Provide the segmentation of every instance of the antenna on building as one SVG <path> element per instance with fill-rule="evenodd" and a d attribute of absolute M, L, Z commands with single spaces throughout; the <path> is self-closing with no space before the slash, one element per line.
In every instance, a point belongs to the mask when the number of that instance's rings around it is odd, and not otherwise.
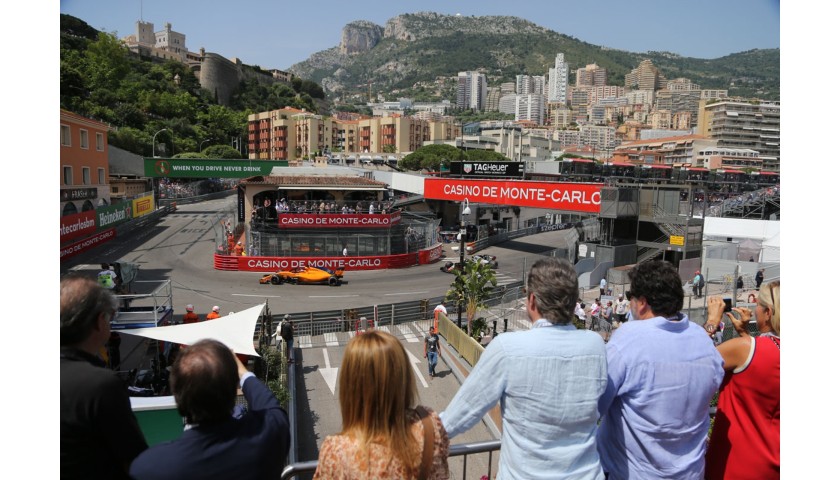
<path fill-rule="evenodd" d="M 140 0 L 140 20 L 142 23 L 143 19 L 143 0 Z"/>

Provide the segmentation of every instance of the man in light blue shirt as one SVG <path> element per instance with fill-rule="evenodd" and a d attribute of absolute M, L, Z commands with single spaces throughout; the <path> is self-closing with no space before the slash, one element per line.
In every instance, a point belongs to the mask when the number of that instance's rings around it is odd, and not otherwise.
<path fill-rule="evenodd" d="M 528 275 L 526 309 L 532 325 L 531 330 L 502 334 L 493 340 L 440 418 L 451 439 L 471 428 L 499 401 L 502 414 L 502 432 L 498 479 L 604 479 L 595 442 L 598 416 L 597 403 L 605 389 L 607 368 L 604 342 L 598 334 L 585 330 L 577 330 L 572 323 L 578 292 L 578 283 L 574 268 L 568 261 L 550 257 L 536 261 Z"/>
<path fill-rule="evenodd" d="M 631 288 L 626 294 L 630 302 L 630 312 L 635 321 L 625 323 L 614 332 L 607 346 L 608 371 L 609 377 L 607 388 L 599 402 L 599 410 L 603 415 L 597 435 L 598 449 L 603 467 L 610 479 L 704 479 L 706 440 L 709 427 L 709 402 L 723 379 L 723 361 L 704 329 L 681 313 L 684 294 L 678 272 L 671 264 L 659 260 L 639 264 L 629 273 Z"/>

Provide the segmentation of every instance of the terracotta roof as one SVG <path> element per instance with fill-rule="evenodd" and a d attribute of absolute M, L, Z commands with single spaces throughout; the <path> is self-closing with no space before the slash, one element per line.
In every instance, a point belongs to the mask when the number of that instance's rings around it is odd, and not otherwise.
<path fill-rule="evenodd" d="M 387 187 L 387 183 L 377 181 L 358 176 L 314 176 L 256 176 L 243 179 L 241 183 L 245 184 L 260 185 L 299 186 L 333 186 L 337 187 L 346 186 L 358 186 Z"/>

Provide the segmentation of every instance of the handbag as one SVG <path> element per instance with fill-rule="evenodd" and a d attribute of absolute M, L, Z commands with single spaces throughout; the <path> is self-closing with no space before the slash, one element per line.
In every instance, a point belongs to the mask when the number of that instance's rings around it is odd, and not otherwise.
<path fill-rule="evenodd" d="M 418 405 L 415 410 L 418 414 L 423 424 L 424 435 L 423 452 L 420 467 L 419 466 L 418 480 L 426 480 L 433 460 L 434 440 L 434 430 L 431 418 L 428 415 L 428 411 Z"/>

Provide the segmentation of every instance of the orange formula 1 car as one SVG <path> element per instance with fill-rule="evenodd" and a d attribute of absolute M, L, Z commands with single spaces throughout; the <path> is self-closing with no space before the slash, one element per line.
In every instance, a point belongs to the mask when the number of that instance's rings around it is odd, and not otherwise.
<path fill-rule="evenodd" d="M 332 286 L 341 286 L 344 270 L 331 270 L 326 268 L 309 266 L 311 267 L 300 267 L 289 270 L 283 270 L 264 275 L 259 281 L 260 284 L 268 284 L 279 285 L 285 282 L 296 284 L 326 284 Z"/>

